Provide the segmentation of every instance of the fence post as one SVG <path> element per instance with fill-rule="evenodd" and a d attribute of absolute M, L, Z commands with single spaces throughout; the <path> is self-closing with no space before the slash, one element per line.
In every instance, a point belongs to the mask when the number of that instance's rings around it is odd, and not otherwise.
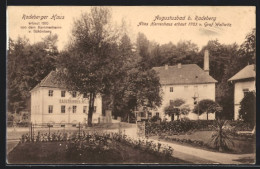
<path fill-rule="evenodd" d="M 31 142 L 32 140 L 32 136 L 33 130 L 32 132 L 33 128 L 33 124 L 31 122 L 31 135 L 30 133 L 31 137 Z"/>
<path fill-rule="evenodd" d="M 49 131 L 49 137 L 50 135 L 50 125 L 48 123 Z"/>
<path fill-rule="evenodd" d="M 80 127 L 80 121 L 79 124 L 79 139 L 80 137 L 80 129 L 81 125 Z"/>
<path fill-rule="evenodd" d="M 35 128 L 34 124 L 32 124 L 32 128 L 33 140 L 34 142 L 34 128 Z"/>

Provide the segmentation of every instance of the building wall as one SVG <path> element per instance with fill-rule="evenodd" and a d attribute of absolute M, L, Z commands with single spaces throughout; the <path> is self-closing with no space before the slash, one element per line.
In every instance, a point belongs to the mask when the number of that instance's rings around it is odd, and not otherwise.
<path fill-rule="evenodd" d="M 83 97 L 82 95 L 78 95 L 74 98 L 73 99 L 72 95 L 68 92 L 66 90 L 65 97 L 61 97 L 61 89 L 55 88 L 54 88 L 41 87 L 31 92 L 31 122 L 36 123 L 82 123 L 86 122 L 87 118 L 88 108 L 89 108 L 88 103 L 88 99 Z M 95 100 L 94 106 L 96 106 L 96 111 L 97 112 L 93 113 L 93 117 L 92 122 L 97 124 L 98 120 L 98 116 L 99 118 L 102 114 L 102 100 L 101 96 L 97 96 Z M 53 105 L 53 113 L 49 113 L 49 105 Z M 65 107 L 65 113 L 61 113 L 61 106 L 64 105 Z M 72 113 L 73 106 L 77 106 L 76 111 L 76 113 Z M 87 106 L 87 110 L 86 108 L 87 113 L 83 113 L 83 106 Z M 49 96 L 49 90 L 53 90 L 53 96 Z"/>
<path fill-rule="evenodd" d="M 164 112 L 164 108 L 170 104 L 170 100 L 174 100 L 180 98 L 184 100 L 186 105 L 187 103 L 191 109 L 192 111 L 194 107 L 194 99 L 192 98 L 197 91 L 199 97 L 198 100 L 206 99 L 210 99 L 215 101 L 215 83 L 212 83 L 208 84 L 202 84 L 182 85 L 162 85 L 163 95 L 162 103 L 161 107 L 154 111 L 153 112 L 153 116 L 157 112 L 161 113 L 160 114 L 161 119 L 165 117 L 169 120 L 172 118 L 165 116 Z M 191 112 L 185 117 L 187 117 L 192 120 L 194 120 L 198 119 L 198 118 L 197 114 Z M 215 119 L 215 114 L 209 114 L 209 119 Z M 206 115 L 201 115 L 199 118 L 202 119 L 206 119 Z M 169 92 L 171 87 L 173 87 L 173 92 Z M 185 116 L 181 116 L 182 119 Z"/>
<path fill-rule="evenodd" d="M 234 95 L 234 120 L 238 120 L 239 116 L 240 103 L 241 101 L 244 97 L 244 91 L 242 90 L 247 89 L 250 91 L 256 90 L 255 89 L 255 80 L 249 80 L 251 81 L 247 81 L 235 82 Z"/>

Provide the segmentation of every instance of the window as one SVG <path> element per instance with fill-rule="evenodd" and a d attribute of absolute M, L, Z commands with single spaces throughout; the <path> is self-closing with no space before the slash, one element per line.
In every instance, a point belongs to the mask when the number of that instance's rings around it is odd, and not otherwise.
<path fill-rule="evenodd" d="M 96 106 L 94 106 L 94 113 L 96 113 Z"/>
<path fill-rule="evenodd" d="M 156 112 L 156 116 L 159 117 L 159 112 Z"/>
<path fill-rule="evenodd" d="M 61 91 L 61 97 L 65 97 L 65 95 L 66 91 Z"/>
<path fill-rule="evenodd" d="M 53 90 L 49 90 L 49 96 L 53 96 Z"/>
<path fill-rule="evenodd" d="M 152 117 L 152 113 L 150 112 L 148 112 L 148 118 L 151 118 Z"/>
<path fill-rule="evenodd" d="M 73 106 L 73 111 L 71 112 L 76 113 L 77 106 Z"/>
<path fill-rule="evenodd" d="M 61 113 L 65 113 L 66 112 L 65 105 L 62 105 L 61 108 Z"/>
<path fill-rule="evenodd" d="M 85 92 L 83 95 L 83 98 L 87 98 L 87 94 Z"/>
<path fill-rule="evenodd" d="M 250 91 L 248 90 L 250 89 L 247 88 L 243 89 L 244 96 L 246 96 L 246 94 Z"/>
<path fill-rule="evenodd" d="M 170 87 L 170 92 L 173 92 L 173 87 Z"/>
<path fill-rule="evenodd" d="M 74 97 L 75 98 L 77 94 L 77 92 L 72 92 L 72 97 Z"/>
<path fill-rule="evenodd" d="M 87 113 L 87 106 L 83 106 L 83 113 Z"/>
<path fill-rule="evenodd" d="M 170 105 L 173 105 L 173 102 L 175 101 L 171 100 L 170 101 Z"/>
<path fill-rule="evenodd" d="M 51 105 L 48 106 L 48 111 L 49 113 L 53 113 L 53 106 Z"/>

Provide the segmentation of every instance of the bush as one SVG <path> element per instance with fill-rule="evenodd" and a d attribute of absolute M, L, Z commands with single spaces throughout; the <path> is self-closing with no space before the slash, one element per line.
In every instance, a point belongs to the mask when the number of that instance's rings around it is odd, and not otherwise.
<path fill-rule="evenodd" d="M 159 119 L 161 122 L 161 118 L 158 116 L 154 116 L 149 120 L 152 122 L 157 122 Z"/>
<path fill-rule="evenodd" d="M 159 135 L 164 134 L 171 135 L 184 133 L 195 130 L 214 130 L 213 123 L 214 125 L 213 120 L 206 121 L 202 120 L 196 121 L 187 120 L 183 121 L 179 121 L 163 122 L 160 124 L 150 123 L 146 123 L 146 134 L 153 135 Z"/>

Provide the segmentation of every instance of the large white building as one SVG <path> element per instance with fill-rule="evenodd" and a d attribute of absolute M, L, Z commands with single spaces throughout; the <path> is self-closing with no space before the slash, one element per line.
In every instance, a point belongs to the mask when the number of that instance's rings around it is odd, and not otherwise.
<path fill-rule="evenodd" d="M 227 81 L 234 83 L 234 120 L 238 120 L 239 119 L 239 115 L 240 103 L 241 101 L 244 97 L 247 92 L 251 91 L 255 91 L 255 78 L 256 74 L 255 69 L 255 65 L 248 65 L 245 67 Z"/>
<path fill-rule="evenodd" d="M 194 97 L 197 97 L 197 101 L 205 99 L 210 99 L 215 101 L 215 84 L 217 81 L 209 75 L 209 53 L 206 49 L 204 57 L 204 70 L 199 67 L 198 65 L 194 64 L 183 64 L 185 65 L 179 64 L 174 66 L 170 66 L 166 65 L 161 67 L 154 67 L 153 69 L 158 73 L 163 93 L 162 104 L 157 110 L 153 112 L 153 115 L 158 115 L 162 118 L 167 118 L 167 120 L 175 120 L 175 117 L 169 117 L 165 115 L 164 110 L 165 107 L 170 105 L 173 100 L 178 99 L 183 99 L 188 106 L 189 106 L 192 111 L 194 107 Z M 199 116 L 191 111 L 186 117 L 192 120 L 203 119 L 207 118 L 205 113 Z M 209 119 L 215 119 L 215 113 L 209 115 Z"/>
<path fill-rule="evenodd" d="M 81 123 L 87 123 L 88 113 L 88 99 L 87 97 L 76 92 L 71 93 L 65 90 L 60 83 L 58 83 L 56 79 L 57 73 L 56 71 L 51 71 L 36 87 L 31 90 L 31 123 L 42 123 L 59 124 L 63 125 L 66 123 L 76 124 Z M 101 96 L 97 96 L 95 100 L 94 107 L 95 105 L 92 123 L 98 123 L 98 118 L 102 116 L 102 100 Z"/>

